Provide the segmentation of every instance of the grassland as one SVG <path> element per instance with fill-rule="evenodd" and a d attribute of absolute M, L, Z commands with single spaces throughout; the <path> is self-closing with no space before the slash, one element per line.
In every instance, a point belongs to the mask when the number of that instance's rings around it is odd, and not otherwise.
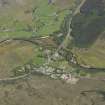
<path fill-rule="evenodd" d="M 11 4 L 11 2 L 7 5 L 3 7 L 1 7 L 0 16 L 0 37 L 5 36 L 19 37 L 31 36 L 42 36 L 49 35 L 56 31 L 59 31 L 60 29 L 60 27 L 63 21 L 65 16 L 71 12 L 68 10 L 74 6 L 74 0 L 59 1 L 59 0 L 57 1 L 53 4 L 48 4 L 48 0 L 29 0 L 31 1 L 25 0 L 21 0 L 23 1 L 22 3 L 20 2 L 15 3 L 14 0 Z"/>
<path fill-rule="evenodd" d="M 1 71 L 0 76 L 2 78 L 13 76 L 12 74 L 12 70 L 18 67 L 22 66 L 26 64 L 30 64 L 30 63 L 37 66 L 40 66 L 46 62 L 45 54 L 43 50 L 41 49 L 40 48 L 40 47 L 28 42 L 20 41 L 18 41 L 14 40 L 16 41 L 5 42 L 0 44 L 0 73 Z"/>
<path fill-rule="evenodd" d="M 1 83 L 1 79 L 7 79 L 11 77 L 23 75 L 34 69 L 38 66 L 43 67 L 42 65 L 48 62 L 48 56 L 53 55 L 55 52 L 57 45 L 54 41 L 52 37 L 42 38 L 38 38 L 37 40 L 33 37 L 28 40 L 30 41 L 19 40 L 8 40 L 0 44 L 0 105 L 71 105 L 69 104 L 76 105 L 105 105 L 105 84 L 103 80 L 105 77 L 105 72 L 96 72 L 92 74 L 91 69 L 85 69 L 76 65 L 72 65 L 72 63 L 67 62 L 73 59 L 70 58 L 74 53 L 76 56 L 78 63 L 98 68 L 105 68 L 105 34 L 103 28 L 103 26 L 98 28 L 101 30 L 98 30 L 100 34 L 97 34 L 98 37 L 87 47 L 86 45 L 88 41 L 86 39 L 91 36 L 94 40 L 95 35 L 89 34 L 91 33 L 87 26 L 91 24 L 96 18 L 95 23 L 97 23 L 97 19 L 101 20 L 100 16 L 93 15 L 95 16 L 88 16 L 82 15 L 79 17 L 72 17 L 77 19 L 76 23 L 72 28 L 72 36 L 73 32 L 77 38 L 77 43 L 80 42 L 78 47 L 76 44 L 69 42 L 68 49 L 64 48 L 65 52 L 61 49 L 62 56 L 58 55 L 54 55 L 55 59 L 52 58 L 52 62 L 45 66 L 49 69 L 52 67 L 56 69 L 60 68 L 71 74 L 79 78 L 80 75 L 81 79 L 74 85 L 68 84 L 62 80 L 55 80 L 43 75 L 38 75 L 37 73 L 33 73 L 27 76 L 27 78 L 17 80 L 14 82 L 9 81 Z M 10 4 L 6 3 L 3 7 L 0 7 L 0 41 L 6 38 L 25 38 L 33 36 L 38 36 L 36 37 L 45 36 L 49 36 L 55 34 L 59 34 L 59 30 L 64 35 L 62 39 L 63 41 L 66 34 L 62 32 L 68 30 L 67 24 L 63 26 L 64 30 L 60 30 L 64 21 L 65 17 L 69 14 L 75 5 L 75 0 L 53 0 L 56 2 L 52 4 L 48 4 L 48 0 L 8 0 Z M 85 40 L 83 42 L 79 39 L 82 35 Z M 72 55 L 69 55 L 69 50 L 71 53 L 71 48 L 73 53 Z M 97 29 L 96 27 L 92 28 L 95 24 L 90 27 L 95 30 Z M 37 44 L 28 42 L 29 41 L 37 42 Z M 87 41 L 84 46 L 82 43 Z M 73 36 L 73 42 L 76 42 Z M 85 32 L 83 27 L 83 26 L 85 26 Z M 81 27 L 81 23 L 84 25 Z M 76 31 L 74 30 L 76 26 Z M 46 52 L 48 50 L 49 54 Z M 63 57 L 63 53 L 65 57 Z M 31 69 L 27 69 L 28 67 Z M 78 29 L 83 28 L 80 30 Z M 68 24 L 68 19 L 67 22 Z"/>
<path fill-rule="evenodd" d="M 74 48 L 73 51 L 76 55 L 77 57 L 78 62 L 81 64 L 88 65 L 93 67 L 104 68 L 105 66 L 105 43 L 104 39 L 105 41 L 104 36 L 104 32 L 101 36 L 100 34 L 100 38 L 98 38 L 92 46 L 88 48 Z"/>
<path fill-rule="evenodd" d="M 48 4 L 48 0 L 21 0 L 17 1 L 11 0 L 9 1 L 7 1 L 7 3 L 0 7 L 0 40 L 7 38 L 19 38 L 23 37 L 25 38 L 33 36 L 38 36 L 36 37 L 44 36 L 48 36 L 52 34 L 57 31 L 59 31 L 63 22 L 65 17 L 70 13 L 70 9 L 72 9 L 74 5 L 75 5 L 74 0 L 58 0 L 53 4 Z M 15 42 L 5 43 L 2 45 L 0 45 L 0 52 L 2 52 L 0 55 L 0 68 L 2 77 L 9 76 L 11 76 L 11 70 L 15 68 L 16 67 L 21 66 L 25 64 L 30 62 L 34 64 L 35 65 L 41 65 L 46 62 L 46 58 L 44 54 L 43 50 L 40 50 L 40 46 L 37 46 L 30 43 L 22 42 L 18 41 L 20 42 Z"/>
<path fill-rule="evenodd" d="M 84 80 L 77 82 L 79 83 L 75 85 L 65 84 L 66 83 L 59 81 L 61 80 L 54 80 L 47 78 L 49 77 L 41 76 L 36 76 L 34 75 L 26 81 L 17 81 L 16 83 L 9 85 L 0 85 L 0 101 L 1 99 L 0 104 L 3 105 L 18 105 L 16 104 L 23 105 L 59 105 L 64 104 L 64 105 L 68 104 L 69 105 L 70 103 L 73 105 L 80 103 L 80 105 L 86 105 L 84 104 L 90 105 L 93 103 L 94 100 L 95 105 L 104 105 L 105 103 L 103 96 L 104 98 L 103 92 L 104 94 L 104 89 L 102 94 L 102 92 L 98 93 L 97 90 L 102 91 L 105 87 L 105 86 L 104 82 L 100 81 L 88 80 Z M 90 91 L 92 92 L 86 93 L 86 96 L 82 95 L 82 92 L 87 91 L 91 90 Z M 91 101 L 92 99 L 93 101 Z"/>
<path fill-rule="evenodd" d="M 71 27 L 72 27 L 72 35 L 74 39 L 73 41 L 74 43 L 73 52 L 77 57 L 77 61 L 78 59 L 79 64 L 92 67 L 103 68 L 105 67 L 105 24 L 104 20 L 105 16 L 105 12 L 103 12 L 103 10 L 105 7 L 96 7 L 97 4 L 92 3 L 95 5 L 92 8 L 93 9 L 89 8 L 91 9 L 88 8 L 89 4 L 88 3 L 87 4 L 88 0 L 83 7 L 84 8 L 85 8 L 82 12 L 75 15 L 73 19 Z M 100 1 L 100 5 L 104 5 L 101 3 Z M 101 10 L 100 12 L 99 14 L 99 10 Z M 99 9 L 102 8 L 104 8 L 103 9 Z M 89 3 L 91 2 L 90 0 Z"/>

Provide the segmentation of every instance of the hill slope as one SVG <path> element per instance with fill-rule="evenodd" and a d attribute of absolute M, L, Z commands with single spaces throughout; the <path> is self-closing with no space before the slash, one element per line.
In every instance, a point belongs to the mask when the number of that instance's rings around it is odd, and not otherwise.
<path fill-rule="evenodd" d="M 75 4 L 74 0 L 54 0 L 54 3 L 49 3 L 49 1 L 47 0 L 12 0 L 0 0 L 0 36 L 20 36 L 25 36 L 40 35 L 48 35 L 53 33 L 54 32 L 59 30 L 61 25 L 63 21 L 65 16 L 70 13 L 69 9 L 72 9 Z"/>
<path fill-rule="evenodd" d="M 74 46 L 73 51 L 76 55 L 79 63 L 83 65 L 88 65 L 94 67 L 98 67 L 102 68 L 105 67 L 105 10 L 105 1 L 103 0 L 86 0 L 86 1 L 83 5 L 80 10 L 80 13 L 78 13 L 74 16 L 71 27 L 72 27 L 72 34 L 74 41 L 73 40 L 75 47 Z"/>

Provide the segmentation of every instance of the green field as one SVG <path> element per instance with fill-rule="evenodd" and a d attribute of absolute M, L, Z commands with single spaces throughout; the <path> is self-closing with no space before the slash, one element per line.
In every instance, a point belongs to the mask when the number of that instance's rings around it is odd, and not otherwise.
<path fill-rule="evenodd" d="M 6 38 L 28 38 L 34 36 L 40 37 L 43 36 L 47 36 L 51 35 L 56 32 L 60 30 L 66 16 L 67 16 L 71 13 L 71 9 L 75 6 L 75 4 L 74 0 L 65 0 L 67 1 L 59 0 L 54 2 L 56 3 L 52 4 L 48 4 L 48 0 L 25 0 L 22 2 L 17 1 L 17 4 L 16 2 L 11 0 L 9 3 L 9 4 L 4 5 L 4 7 L 0 7 L 0 40 L 2 40 Z M 19 66 L 22 66 L 26 64 L 27 63 L 32 63 L 32 64 L 41 66 L 43 64 L 47 61 L 47 59 L 44 52 L 45 49 L 40 50 L 40 45 L 37 45 L 37 46 L 31 43 L 25 42 L 23 41 L 22 43 L 21 41 L 17 42 L 18 41 L 8 42 L 6 43 L 1 43 L 0 47 L 0 51 L 3 53 L 3 57 L 1 53 L 0 56 L 0 70 L 1 70 L 3 75 L 1 76 L 12 76 L 8 74 L 10 73 L 11 75 L 11 70 Z M 57 61 L 58 64 L 59 62 L 59 66 L 63 64 L 64 65 L 68 64 L 67 63 L 64 59 L 64 63 L 63 61 Z M 45 48 L 48 46 L 44 46 L 42 46 Z M 40 42 L 43 44 L 44 45 L 44 42 Z M 56 66 L 57 66 L 57 64 L 53 64 Z M 56 43 L 52 42 L 50 43 L 54 43 L 54 44 Z M 49 49 L 53 50 L 52 48 Z M 6 62 L 5 64 L 3 63 Z M 3 72 L 2 70 L 3 67 Z"/>
<path fill-rule="evenodd" d="M 29 0 L 31 1 L 25 0 L 25 1 L 22 5 L 20 2 L 16 4 L 15 2 L 12 3 L 10 2 L 9 6 L 3 8 L 3 7 L 1 8 L 0 15 L 0 37 L 4 36 L 9 37 L 25 37 L 25 35 L 28 36 L 44 36 L 53 34 L 53 32 L 59 31 L 62 23 L 63 22 L 65 17 L 70 13 L 70 9 L 74 6 L 74 0 L 70 0 L 62 1 L 62 4 L 59 0 L 53 4 L 48 4 L 48 0 Z"/>

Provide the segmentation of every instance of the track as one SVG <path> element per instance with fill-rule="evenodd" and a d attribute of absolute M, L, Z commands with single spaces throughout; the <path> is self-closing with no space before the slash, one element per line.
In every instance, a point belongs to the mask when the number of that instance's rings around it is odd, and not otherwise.
<path fill-rule="evenodd" d="M 68 32 L 64 40 L 63 41 L 58 47 L 55 52 L 51 57 L 50 55 L 50 59 L 52 59 L 56 53 L 59 53 L 59 51 L 66 48 L 68 44 L 68 40 L 69 42 L 71 38 L 71 33 L 72 29 L 70 27 L 72 20 L 73 16 L 78 13 L 81 7 L 85 1 L 86 0 L 83 0 L 80 4 L 75 10 L 73 14 L 72 12 L 72 15 L 70 19 L 69 18 Z M 23 79 L 27 77 L 34 72 L 35 72 L 37 71 L 33 71 L 29 73 L 21 76 L 10 78 L 0 79 L 0 83 L 6 83 L 14 81 L 21 79 Z M 12 40 L 16 41 L 14 40 L 26 41 L 34 44 L 38 44 L 37 43 L 36 41 L 33 41 L 27 38 L 9 38 L 5 39 L 1 41 L 0 40 L 0 44 L 1 44 L 8 41 L 14 41 Z M 84 67 L 79 64 L 78 63 L 77 61 L 76 65 L 73 61 L 72 63 L 78 67 L 81 67 L 83 69 L 90 69 L 90 70 L 94 69 L 97 70 L 95 69 L 101 70 L 105 70 L 105 68 L 99 69 L 101 68 L 95 68 L 89 67 L 91 68 Z M 39 39 L 44 39 L 50 37 L 48 36 L 44 37 L 36 38 L 36 40 Z M 52 62 L 52 60 L 48 62 L 44 64 L 44 65 L 48 64 Z M 91 79 L 93 78 L 81 78 L 80 76 L 80 79 Z M 73 53 L 71 51 L 72 57 L 74 57 Z M 92 79 L 94 80 L 98 80 L 100 79 Z M 102 79 L 102 81 L 105 81 L 105 79 Z"/>

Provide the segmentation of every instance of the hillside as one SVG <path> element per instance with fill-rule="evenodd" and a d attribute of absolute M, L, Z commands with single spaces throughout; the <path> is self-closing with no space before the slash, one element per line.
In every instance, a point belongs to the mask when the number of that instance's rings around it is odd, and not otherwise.
<path fill-rule="evenodd" d="M 24 65 L 28 63 L 30 63 L 38 66 L 43 64 L 48 61 L 46 60 L 48 59 L 47 56 L 46 51 L 50 52 L 50 56 L 56 49 L 54 48 L 58 46 L 53 40 L 53 36 L 55 33 L 60 31 L 61 27 L 62 24 L 65 19 L 65 17 L 69 15 L 74 7 L 76 5 L 75 0 L 53 0 L 55 1 L 49 3 L 49 1 L 47 0 L 0 0 L 0 48 L 0 67 L 1 77 L 9 76 L 13 75 L 10 73 L 14 72 L 12 70 L 16 68 Z M 65 61 L 67 63 L 68 62 L 64 60 L 64 61 L 61 61 L 59 65 L 63 62 L 64 62 L 65 65 Z M 56 65 L 60 62 L 56 62 L 58 63 L 54 65 Z"/>
<path fill-rule="evenodd" d="M 81 6 L 80 13 L 78 13 L 74 16 L 71 27 L 72 27 L 72 36 L 74 40 L 73 42 L 75 47 L 74 46 L 73 51 L 76 55 L 79 63 L 85 65 L 89 65 L 89 66 L 102 68 L 105 67 L 105 35 L 105 5 L 105 1 L 103 0 L 86 0 L 86 1 L 82 7 Z"/>
<path fill-rule="evenodd" d="M 27 37 L 34 36 L 43 36 L 52 34 L 54 32 L 59 30 L 61 25 L 63 21 L 65 16 L 70 13 L 69 9 L 72 9 L 75 4 L 74 0 L 55 0 L 54 3 L 51 3 L 49 4 L 48 0 L 13 0 L 0 0 L 0 37 L 3 36 L 3 37 L 6 36 L 6 37 L 13 36 L 21 37 L 22 35 L 24 37 L 29 36 Z"/>
<path fill-rule="evenodd" d="M 0 105 L 105 105 L 105 0 L 0 0 Z"/>

